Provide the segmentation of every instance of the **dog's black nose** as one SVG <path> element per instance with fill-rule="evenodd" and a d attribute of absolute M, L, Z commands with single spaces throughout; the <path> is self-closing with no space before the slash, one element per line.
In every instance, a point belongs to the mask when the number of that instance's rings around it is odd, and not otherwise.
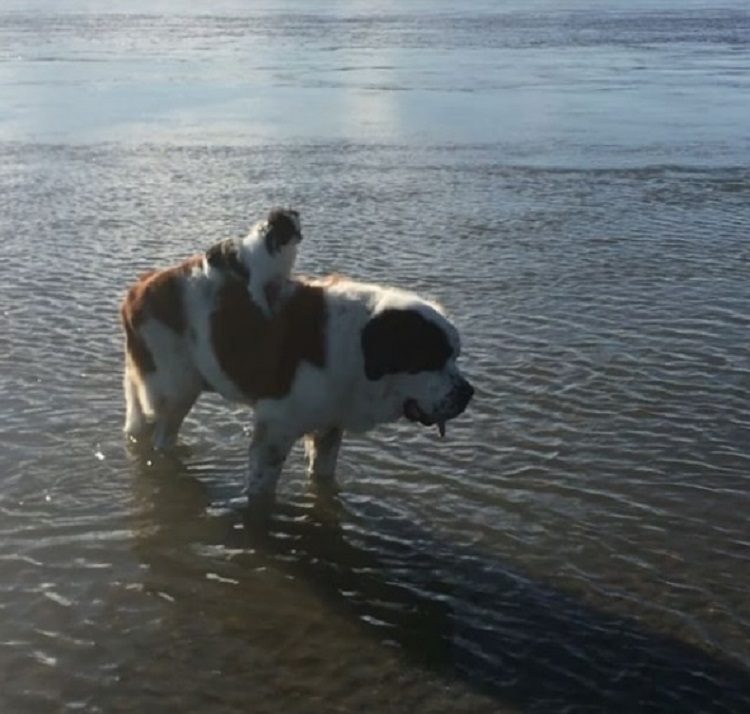
<path fill-rule="evenodd" d="M 464 379 L 459 385 L 458 390 L 458 400 L 461 406 L 461 410 L 464 410 L 474 395 L 474 389 L 468 381 Z"/>

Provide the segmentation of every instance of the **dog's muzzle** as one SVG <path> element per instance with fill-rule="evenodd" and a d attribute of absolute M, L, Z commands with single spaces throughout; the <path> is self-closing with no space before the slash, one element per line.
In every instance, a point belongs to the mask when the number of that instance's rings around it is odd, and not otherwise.
<path fill-rule="evenodd" d="M 465 410 L 472 398 L 475 391 L 472 385 L 467 380 L 462 379 L 457 388 L 454 400 L 457 410 L 453 416 L 457 416 Z"/>
<path fill-rule="evenodd" d="M 411 421 L 420 423 L 426 426 L 437 424 L 441 438 L 445 435 L 445 426 L 447 421 L 456 417 L 463 413 L 474 395 L 474 389 L 468 381 L 462 378 L 450 393 L 445 401 L 445 409 L 441 409 L 437 414 L 429 414 L 423 411 L 415 399 L 408 399 L 404 402 L 403 411 L 405 417 Z"/>

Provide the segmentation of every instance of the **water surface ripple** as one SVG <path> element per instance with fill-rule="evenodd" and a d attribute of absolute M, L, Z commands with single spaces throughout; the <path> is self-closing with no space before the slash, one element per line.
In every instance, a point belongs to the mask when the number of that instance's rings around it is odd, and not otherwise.
<path fill-rule="evenodd" d="M 0 710 L 5 711 L 338 711 L 502 712 L 659 711 L 743 712 L 750 710 L 750 414 L 750 242 L 750 170 L 738 127 L 717 131 L 746 100 L 735 98 L 708 118 L 714 139 L 681 143 L 685 128 L 646 136 L 624 120 L 619 143 L 606 144 L 608 126 L 587 137 L 567 123 L 532 127 L 529 134 L 490 136 L 487 127 L 441 117 L 457 136 L 413 135 L 418 119 L 391 94 L 427 92 L 432 81 L 443 99 L 463 84 L 466 106 L 477 108 L 511 75 L 467 72 L 473 61 L 500 66 L 495 50 L 521 52 L 539 70 L 539 46 L 566 48 L 551 86 L 593 56 L 592 71 L 633 78 L 641 100 L 651 83 L 676 92 L 674 78 L 619 71 L 633 51 L 692 57 L 679 81 L 696 89 L 707 78 L 697 59 L 705 51 L 722 86 L 738 89 L 733 68 L 747 61 L 746 13 L 733 9 L 648 12 L 642 2 L 620 12 L 583 13 L 563 2 L 553 16 L 541 0 L 504 15 L 479 2 L 476 13 L 433 11 L 357 13 L 303 12 L 294 2 L 254 15 L 227 1 L 210 17 L 165 10 L 163 26 L 140 4 L 119 14 L 0 12 L 0 93 L 14 96 L 0 128 L 0 446 Z M 241 487 L 250 417 L 247 411 L 206 396 L 188 420 L 178 454 L 140 462 L 126 451 L 121 436 L 121 339 L 115 314 L 126 285 L 141 271 L 182 258 L 220 238 L 238 234 L 267 206 L 282 203 L 300 208 L 307 236 L 299 260 L 304 273 L 340 272 L 409 287 L 441 299 L 462 330 L 464 366 L 478 390 L 468 413 L 448 425 L 447 439 L 403 423 L 348 440 L 342 454 L 338 492 L 316 490 L 306 482 L 301 449 L 292 453 L 273 511 L 251 517 L 231 504 Z M 87 117 L 61 116 L 58 136 L 17 92 L 23 70 L 53 87 L 41 103 L 66 107 L 72 82 L 82 82 L 82 108 L 93 85 L 108 95 L 152 51 L 155 71 L 173 72 L 175 86 L 233 85 L 221 72 L 249 34 L 278 49 L 308 37 L 288 76 L 253 74 L 270 105 L 288 109 L 281 84 L 323 92 L 318 99 L 373 89 L 349 65 L 375 46 L 402 49 L 382 71 L 403 90 L 378 97 L 392 113 L 336 127 L 334 114 L 309 124 L 292 117 L 293 138 L 213 133 L 210 112 L 174 125 L 136 98 L 119 123 L 99 113 L 93 134 Z M 445 60 L 431 71 L 421 45 L 449 47 L 461 64 L 452 75 Z M 209 37 L 217 44 L 205 66 L 196 57 Z M 350 50 L 322 47 L 342 33 Z M 229 98 L 231 126 L 245 116 Z M 200 140 L 195 132 L 207 116 L 212 131 Z M 632 90 L 610 86 L 616 105 Z M 41 27 L 48 47 L 29 38 Z M 136 105 L 145 124 L 132 125 Z M 103 65 L 86 74 L 80 63 Z"/>

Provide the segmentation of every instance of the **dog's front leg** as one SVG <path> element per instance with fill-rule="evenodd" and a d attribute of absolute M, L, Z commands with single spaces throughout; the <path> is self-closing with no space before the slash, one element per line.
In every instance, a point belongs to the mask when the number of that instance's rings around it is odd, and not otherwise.
<path fill-rule="evenodd" d="M 296 438 L 268 423 L 260 421 L 256 423 L 249 449 L 249 459 L 248 470 L 244 490 L 249 499 L 261 494 L 270 495 L 274 493 L 284 462 Z"/>
<path fill-rule="evenodd" d="M 339 450 L 343 434 L 342 429 L 333 428 L 326 431 L 305 435 L 305 449 L 308 459 L 308 474 L 313 480 L 328 481 L 334 480 Z"/>

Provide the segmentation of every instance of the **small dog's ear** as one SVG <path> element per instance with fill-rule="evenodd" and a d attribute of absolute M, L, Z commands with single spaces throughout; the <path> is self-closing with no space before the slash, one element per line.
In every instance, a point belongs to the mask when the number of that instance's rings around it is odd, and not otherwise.
<path fill-rule="evenodd" d="M 229 273 L 246 281 L 249 279 L 249 271 L 243 263 L 240 257 L 240 248 L 237 241 L 233 239 L 226 239 L 211 246 L 206 252 L 206 259 L 208 264 L 215 268 Z"/>
<path fill-rule="evenodd" d="M 419 372 L 442 369 L 453 351 L 445 334 L 437 325 L 423 317 L 418 311 L 409 309 L 387 309 L 374 317 L 366 324 L 361 333 L 361 346 L 364 358 L 365 374 L 369 380 L 377 380 L 389 374 L 403 373 L 414 374 Z"/>
<path fill-rule="evenodd" d="M 299 241 L 302 237 L 299 227 L 299 215 L 295 210 L 275 208 L 270 211 L 267 218 L 268 230 L 265 238 L 267 251 L 272 254 L 276 253 L 285 245 L 296 238 Z"/>

